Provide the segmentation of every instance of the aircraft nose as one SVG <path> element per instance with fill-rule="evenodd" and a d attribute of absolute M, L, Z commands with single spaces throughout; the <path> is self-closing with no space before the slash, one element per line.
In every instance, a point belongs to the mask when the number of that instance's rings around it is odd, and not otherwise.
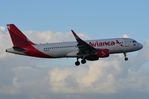
<path fill-rule="evenodd" d="M 140 42 L 139 44 L 139 49 L 142 49 L 143 47 L 143 46 Z"/>

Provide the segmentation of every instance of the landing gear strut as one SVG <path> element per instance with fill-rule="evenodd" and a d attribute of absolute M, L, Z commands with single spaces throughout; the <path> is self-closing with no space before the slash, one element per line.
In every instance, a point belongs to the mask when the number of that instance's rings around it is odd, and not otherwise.
<path fill-rule="evenodd" d="M 128 59 L 127 55 L 128 54 L 124 53 L 125 61 L 129 60 Z"/>

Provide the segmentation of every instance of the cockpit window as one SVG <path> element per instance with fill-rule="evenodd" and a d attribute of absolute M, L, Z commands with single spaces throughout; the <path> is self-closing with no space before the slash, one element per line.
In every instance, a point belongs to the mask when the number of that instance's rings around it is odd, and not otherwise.
<path fill-rule="evenodd" d="M 133 42 L 133 43 L 137 43 L 134 39 Z"/>

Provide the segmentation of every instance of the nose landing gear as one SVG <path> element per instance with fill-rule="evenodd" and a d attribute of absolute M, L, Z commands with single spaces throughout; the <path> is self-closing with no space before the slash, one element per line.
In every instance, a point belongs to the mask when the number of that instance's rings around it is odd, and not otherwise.
<path fill-rule="evenodd" d="M 124 58 L 125 56 L 124 60 L 127 61 L 128 61 L 128 58 L 126 53 L 124 53 Z"/>

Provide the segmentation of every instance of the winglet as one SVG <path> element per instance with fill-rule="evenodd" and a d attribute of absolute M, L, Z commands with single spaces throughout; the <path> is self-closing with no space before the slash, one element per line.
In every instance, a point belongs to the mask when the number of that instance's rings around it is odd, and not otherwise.
<path fill-rule="evenodd" d="M 74 31 L 75 30 L 71 30 L 71 31 L 75 37 L 75 38 L 79 38 L 78 37 Z"/>
<path fill-rule="evenodd" d="M 91 51 L 89 50 L 96 51 L 96 49 L 83 40 L 72 30 L 71 30 L 78 44 L 77 45 L 80 51 L 84 52 L 84 50 L 88 50 Z"/>
<path fill-rule="evenodd" d="M 72 32 L 74 36 L 77 41 L 81 40 L 82 42 L 82 40 L 72 29 L 71 32 Z"/>

